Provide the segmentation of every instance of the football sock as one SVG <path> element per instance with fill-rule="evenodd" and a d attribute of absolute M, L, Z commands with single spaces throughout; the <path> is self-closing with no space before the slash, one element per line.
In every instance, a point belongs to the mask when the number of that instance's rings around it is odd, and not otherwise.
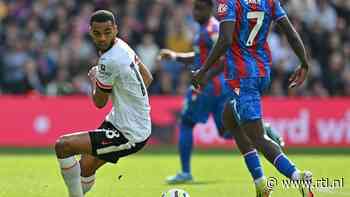
<path fill-rule="evenodd" d="M 180 161 L 181 159 L 182 172 L 186 173 L 190 173 L 190 163 L 192 150 L 193 144 L 193 128 L 194 127 L 183 124 L 180 125 L 179 143 Z"/>
<path fill-rule="evenodd" d="M 93 186 L 95 182 L 95 174 L 91 175 L 93 176 L 85 177 L 81 176 L 81 181 L 82 189 L 84 194 L 88 192 Z"/>
<path fill-rule="evenodd" d="M 62 158 L 64 159 L 58 159 L 59 164 L 63 178 L 68 190 L 69 194 L 70 197 L 83 197 L 82 184 L 81 186 L 80 173 L 81 173 L 80 166 L 79 162 L 76 160 L 74 156 L 70 156 L 72 157 Z"/>
<path fill-rule="evenodd" d="M 301 180 L 302 179 L 301 174 L 301 172 L 297 169 L 296 171 L 292 173 L 291 179 L 296 181 L 297 180 Z"/>
<path fill-rule="evenodd" d="M 292 178 L 293 173 L 297 172 L 297 170 L 295 166 L 287 157 L 287 156 L 282 153 L 275 158 L 273 164 L 281 173 L 287 177 L 292 179 L 293 177 Z"/>
<path fill-rule="evenodd" d="M 255 150 L 254 150 L 245 154 L 244 157 L 246 165 L 249 170 L 251 174 L 251 175 L 255 181 L 260 179 L 264 177 L 263 171 L 262 168 L 257 151 Z"/>

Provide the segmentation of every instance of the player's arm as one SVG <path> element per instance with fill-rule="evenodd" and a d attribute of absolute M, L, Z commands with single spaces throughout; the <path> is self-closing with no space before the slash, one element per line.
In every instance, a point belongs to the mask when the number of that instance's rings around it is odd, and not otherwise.
<path fill-rule="evenodd" d="M 303 42 L 298 33 L 293 26 L 288 18 L 289 17 L 284 17 L 278 21 L 277 22 L 277 28 L 286 35 L 288 42 L 292 48 L 295 53 L 298 57 L 301 63 L 301 66 L 306 68 L 307 70 L 308 68 L 307 55 Z"/>
<path fill-rule="evenodd" d="M 220 23 L 220 26 L 219 35 L 218 39 L 201 69 L 205 72 L 207 72 L 211 67 L 213 65 L 217 62 L 220 57 L 224 55 L 227 50 L 232 44 L 233 40 L 233 36 L 232 36 L 234 31 L 235 21 L 225 21 Z"/>
<path fill-rule="evenodd" d="M 220 22 L 218 38 L 208 56 L 205 62 L 199 71 L 196 72 L 193 76 L 193 84 L 196 86 L 201 84 L 205 74 L 220 57 L 224 55 L 228 48 L 232 45 L 233 41 L 233 34 L 235 30 L 236 13 L 235 6 L 235 1 L 218 0 L 218 8 L 217 15 Z"/>
<path fill-rule="evenodd" d="M 189 65 L 194 63 L 195 55 L 195 53 L 194 52 L 190 52 L 182 53 L 173 51 L 169 49 L 163 49 L 159 51 L 158 59 L 162 60 L 166 59 L 170 59 Z"/>
<path fill-rule="evenodd" d="M 234 31 L 235 21 L 233 20 L 227 20 L 229 21 L 224 21 L 220 23 L 220 27 L 218 39 L 211 51 L 205 62 L 199 71 L 194 74 L 193 78 L 195 85 L 201 84 L 206 74 L 211 67 L 218 61 L 220 57 L 224 55 L 227 50 L 232 44 L 233 40 L 233 36 L 232 36 Z"/>
<path fill-rule="evenodd" d="M 103 89 L 98 86 L 96 82 L 92 91 L 92 96 L 94 104 L 96 107 L 101 109 L 102 108 L 107 104 L 110 92 Z"/>
<path fill-rule="evenodd" d="M 108 88 L 108 90 L 100 86 L 104 86 L 96 79 L 96 75 L 98 71 L 98 67 L 96 66 L 95 66 L 91 68 L 88 74 L 88 75 L 90 79 L 92 90 L 91 94 L 94 105 L 98 108 L 103 108 L 106 104 L 108 100 L 110 91 Z"/>
<path fill-rule="evenodd" d="M 209 80 L 213 78 L 218 75 L 223 71 L 224 67 L 225 64 L 223 59 L 220 59 L 217 67 L 214 67 L 209 70 L 206 74 L 206 78 Z"/>
<path fill-rule="evenodd" d="M 274 5 L 273 8 L 272 17 L 276 24 L 277 24 L 277 28 L 283 33 L 285 34 L 290 45 L 294 52 L 298 57 L 300 61 L 300 66 L 296 68 L 294 72 L 289 79 L 289 88 L 294 88 L 292 87 L 300 86 L 305 80 L 309 69 L 309 65 L 307 59 L 307 54 L 303 43 L 299 35 L 288 18 L 286 13 L 284 9 L 283 9 L 279 0 L 275 0 L 273 1 Z"/>
<path fill-rule="evenodd" d="M 291 88 L 296 86 L 300 86 L 304 81 L 306 78 L 307 73 L 309 69 L 309 65 L 307 59 L 307 55 L 303 42 L 298 33 L 293 26 L 288 17 L 284 17 L 277 21 L 277 28 L 286 35 L 287 40 L 294 52 L 298 57 L 300 61 L 300 65 L 295 71 L 290 78 L 290 82 L 289 87 Z"/>
<path fill-rule="evenodd" d="M 148 86 L 152 83 L 153 79 L 152 75 L 148 68 L 140 61 L 138 63 L 140 73 L 143 79 L 144 83 L 146 87 L 150 87 Z"/>

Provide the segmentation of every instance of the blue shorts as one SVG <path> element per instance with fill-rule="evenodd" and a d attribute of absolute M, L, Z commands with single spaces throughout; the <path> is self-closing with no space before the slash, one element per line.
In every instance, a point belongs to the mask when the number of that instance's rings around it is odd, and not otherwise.
<path fill-rule="evenodd" d="M 265 77 L 245 78 L 239 79 L 239 87 L 240 85 L 239 91 L 235 91 L 231 90 L 233 92 L 230 102 L 233 108 L 234 113 L 236 117 L 235 118 L 240 122 L 250 121 L 260 119 L 262 118 L 261 100 L 261 96 L 264 91 L 269 87 L 270 83 L 270 77 L 269 75 Z"/>
<path fill-rule="evenodd" d="M 222 113 L 224 109 L 225 104 L 230 98 L 231 90 L 226 86 L 224 81 L 222 81 L 221 88 L 221 93 L 216 95 L 214 85 L 210 81 L 200 93 L 196 93 L 194 89 L 190 87 L 187 92 L 185 99 L 184 106 L 181 114 L 181 118 L 183 123 L 191 124 L 193 125 L 197 123 L 203 123 L 207 122 L 210 113 L 213 114 L 214 120 L 218 129 L 223 128 Z"/>

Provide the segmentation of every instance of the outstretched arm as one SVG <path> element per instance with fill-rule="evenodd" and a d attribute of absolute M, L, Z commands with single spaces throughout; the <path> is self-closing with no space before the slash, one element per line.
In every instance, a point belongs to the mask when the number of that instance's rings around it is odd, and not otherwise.
<path fill-rule="evenodd" d="M 159 54 L 158 57 L 160 60 L 169 59 L 175 60 L 182 63 L 189 65 L 194 63 L 195 54 L 194 52 L 190 52 L 182 53 L 173 51 L 169 49 L 162 49 Z"/>
<path fill-rule="evenodd" d="M 277 21 L 277 28 L 286 35 L 288 42 L 296 55 L 297 55 L 299 59 L 301 64 L 295 71 L 292 75 L 289 80 L 290 82 L 289 87 L 291 88 L 296 86 L 300 86 L 305 80 L 309 69 L 309 65 L 307 59 L 307 55 L 303 42 L 300 37 L 298 33 L 293 26 L 288 18 L 289 17 L 284 17 Z"/>

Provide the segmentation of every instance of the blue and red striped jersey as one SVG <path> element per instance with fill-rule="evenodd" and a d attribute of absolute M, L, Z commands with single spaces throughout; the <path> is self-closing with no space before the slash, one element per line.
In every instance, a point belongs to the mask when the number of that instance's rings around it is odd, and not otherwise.
<path fill-rule="evenodd" d="M 226 53 L 226 59 L 225 76 L 227 80 L 254 77 L 262 77 L 267 75 L 270 71 L 272 62 L 270 48 L 268 44 L 267 39 L 271 23 L 280 19 L 286 16 L 286 13 L 282 7 L 279 0 L 218 0 L 218 5 L 217 16 L 220 22 L 229 21 L 235 21 L 235 28 L 233 44 Z"/>
<path fill-rule="evenodd" d="M 210 51 L 214 45 L 218 37 L 219 29 L 219 22 L 215 17 L 211 17 L 208 21 L 207 23 L 200 25 L 200 27 L 196 33 L 193 42 L 193 48 L 195 53 L 195 57 L 194 61 L 195 67 L 194 69 L 199 69 L 204 63 L 209 54 Z M 212 79 L 211 83 L 212 82 L 214 86 L 215 94 L 218 95 L 221 93 L 222 88 L 224 79 L 223 74 L 220 74 Z M 215 65 L 213 66 L 217 66 L 219 65 Z"/>
<path fill-rule="evenodd" d="M 214 18 L 216 17 L 211 17 L 208 21 L 207 23 L 200 25 L 200 27 L 196 33 L 194 37 L 193 43 L 193 47 L 195 54 L 195 58 L 194 62 L 196 67 L 198 67 L 194 69 L 199 69 L 200 66 L 204 64 L 205 61 L 208 56 L 211 49 L 214 45 L 218 37 L 219 29 L 219 23 L 217 19 Z"/>

